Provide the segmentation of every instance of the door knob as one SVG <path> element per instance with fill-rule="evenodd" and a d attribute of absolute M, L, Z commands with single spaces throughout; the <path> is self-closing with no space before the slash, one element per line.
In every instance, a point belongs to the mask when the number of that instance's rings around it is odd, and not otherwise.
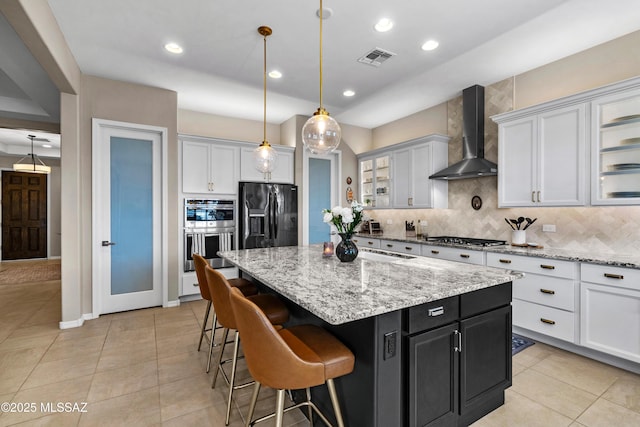
<path fill-rule="evenodd" d="M 116 244 L 115 242 L 103 241 L 102 242 L 102 246 L 112 246 Z"/>

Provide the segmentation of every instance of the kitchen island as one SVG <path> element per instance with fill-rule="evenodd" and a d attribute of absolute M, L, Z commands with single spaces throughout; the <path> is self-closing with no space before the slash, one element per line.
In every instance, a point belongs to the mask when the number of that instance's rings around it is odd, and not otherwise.
<path fill-rule="evenodd" d="M 336 257 L 322 258 L 322 245 L 226 251 L 219 254 L 270 291 L 284 297 L 292 315 L 291 323 L 316 323 L 330 330 L 354 352 L 357 361 L 354 372 L 336 381 L 346 422 L 350 426 L 370 426 L 467 425 L 504 403 L 504 389 L 511 384 L 511 281 L 522 276 L 506 270 L 425 258 L 380 255 L 364 250 L 353 263 L 341 263 Z M 332 415 L 324 387 L 317 387 L 313 392 L 325 412 Z"/>

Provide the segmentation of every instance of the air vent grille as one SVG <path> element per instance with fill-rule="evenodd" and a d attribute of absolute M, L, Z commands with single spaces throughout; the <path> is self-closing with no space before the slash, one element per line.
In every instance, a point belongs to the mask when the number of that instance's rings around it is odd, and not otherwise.
<path fill-rule="evenodd" d="M 379 48 L 375 48 L 364 55 L 358 59 L 358 62 L 373 66 L 378 67 L 384 62 L 396 54 L 392 52 Z"/>

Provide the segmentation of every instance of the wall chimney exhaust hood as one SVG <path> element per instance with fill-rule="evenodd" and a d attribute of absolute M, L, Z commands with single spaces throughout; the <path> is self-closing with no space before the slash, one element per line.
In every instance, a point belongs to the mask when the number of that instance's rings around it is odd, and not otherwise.
<path fill-rule="evenodd" d="M 463 102 L 463 135 L 462 139 L 463 147 L 463 160 L 452 165 L 430 176 L 429 179 L 441 179 L 448 180 L 472 178 L 497 175 L 497 164 L 484 159 L 484 87 L 477 85 L 462 90 Z"/>

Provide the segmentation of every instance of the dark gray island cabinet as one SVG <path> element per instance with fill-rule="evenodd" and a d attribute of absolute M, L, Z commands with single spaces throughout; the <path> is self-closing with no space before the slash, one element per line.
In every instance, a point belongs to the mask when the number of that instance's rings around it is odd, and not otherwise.
<path fill-rule="evenodd" d="M 311 323 L 321 325 L 338 337 L 353 351 L 356 361 L 353 373 L 335 380 L 346 426 L 357 427 L 467 426 L 504 403 L 504 390 L 511 385 L 511 281 L 522 275 L 505 270 L 427 258 L 387 259 L 359 257 L 352 263 L 341 263 L 335 258 L 321 258 L 322 248 L 313 245 L 306 247 L 272 248 L 220 252 L 222 256 L 238 266 L 244 275 L 253 277 L 268 292 L 273 292 L 284 298 L 291 312 L 290 324 Z M 312 390 L 314 399 L 331 420 L 333 413 L 326 387 L 317 387 Z"/>

